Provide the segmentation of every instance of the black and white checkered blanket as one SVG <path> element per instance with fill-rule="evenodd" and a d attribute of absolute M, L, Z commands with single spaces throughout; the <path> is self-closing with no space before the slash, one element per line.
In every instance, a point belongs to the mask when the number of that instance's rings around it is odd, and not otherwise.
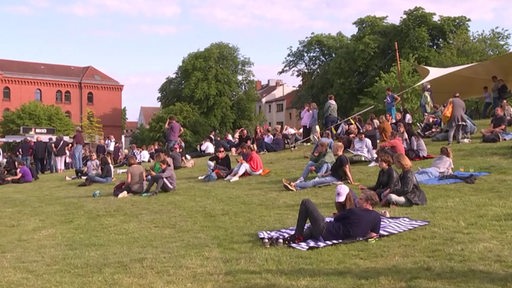
<path fill-rule="evenodd" d="M 391 218 L 381 217 L 381 224 L 380 237 L 387 236 L 407 231 L 430 223 L 428 221 L 416 220 L 405 217 L 389 217 Z M 339 244 L 351 243 L 355 241 L 360 241 L 365 239 L 360 239 L 356 240 L 339 240 L 329 241 L 309 240 L 295 244 L 290 244 L 291 247 L 301 250 L 307 250 Z M 293 234 L 295 230 L 295 227 L 288 228 L 279 230 L 263 231 L 258 232 L 258 237 L 261 239 L 283 239 Z M 332 221 L 332 218 L 326 218 L 326 221 Z"/>

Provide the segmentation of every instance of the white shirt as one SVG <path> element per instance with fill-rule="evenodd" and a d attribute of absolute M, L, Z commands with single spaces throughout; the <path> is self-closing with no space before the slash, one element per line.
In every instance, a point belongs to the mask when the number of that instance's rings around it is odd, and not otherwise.
<path fill-rule="evenodd" d="M 273 138 L 272 134 L 266 134 L 264 137 L 264 141 L 267 143 L 272 144 L 273 140 Z"/>
<path fill-rule="evenodd" d="M 148 151 L 146 150 L 142 150 L 140 154 L 140 158 L 141 162 L 149 162 L 150 158 L 150 155 Z"/>
<path fill-rule="evenodd" d="M 215 149 L 213 144 L 211 142 L 207 141 L 201 145 L 200 150 L 204 153 L 213 154 Z"/>
<path fill-rule="evenodd" d="M 370 140 L 366 138 L 360 139 L 357 136 L 353 141 L 351 151 L 355 153 L 363 155 L 371 159 L 376 158 L 374 157 L 373 148 Z"/>

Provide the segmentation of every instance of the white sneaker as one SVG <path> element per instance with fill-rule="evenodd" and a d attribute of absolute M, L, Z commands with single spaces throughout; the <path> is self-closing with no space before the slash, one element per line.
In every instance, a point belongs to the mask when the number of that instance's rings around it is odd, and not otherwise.
<path fill-rule="evenodd" d="M 368 165 L 369 167 L 378 166 L 378 163 L 374 161 L 373 161 Z"/>
<path fill-rule="evenodd" d="M 229 181 L 231 182 L 234 182 L 239 180 L 239 177 L 237 176 L 232 177 Z"/>
<path fill-rule="evenodd" d="M 205 175 L 201 175 L 203 176 L 199 176 L 198 179 L 201 180 L 205 178 L 207 176 Z"/>
<path fill-rule="evenodd" d="M 69 181 L 73 179 L 72 178 L 68 176 L 65 176 L 65 180 Z"/>
<path fill-rule="evenodd" d="M 229 181 L 234 177 L 230 175 L 229 175 L 225 178 L 224 179 L 225 181 Z"/>
<path fill-rule="evenodd" d="M 119 194 L 117 198 L 123 198 L 128 197 L 128 192 L 127 191 L 123 191 L 123 192 Z"/>

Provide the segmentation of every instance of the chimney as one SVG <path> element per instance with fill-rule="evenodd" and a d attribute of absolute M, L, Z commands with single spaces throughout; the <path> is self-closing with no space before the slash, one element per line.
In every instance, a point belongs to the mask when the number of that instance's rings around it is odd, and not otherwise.
<path fill-rule="evenodd" d="M 256 87 L 256 91 L 258 91 L 262 89 L 262 82 L 260 80 L 256 80 L 255 83 Z"/>

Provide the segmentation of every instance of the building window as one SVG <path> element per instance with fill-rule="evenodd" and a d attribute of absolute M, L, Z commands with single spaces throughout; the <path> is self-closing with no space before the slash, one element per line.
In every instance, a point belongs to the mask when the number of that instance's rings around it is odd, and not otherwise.
<path fill-rule="evenodd" d="M 90 105 L 94 104 L 94 96 L 92 92 L 89 92 L 87 95 L 87 104 Z"/>
<path fill-rule="evenodd" d="M 37 88 L 35 91 L 34 95 L 35 99 L 35 101 L 42 102 L 42 93 L 41 89 Z"/>
<path fill-rule="evenodd" d="M 71 112 L 70 111 L 66 111 L 65 114 L 67 118 L 71 119 Z"/>
<path fill-rule="evenodd" d="M 278 106 L 276 107 L 277 111 L 275 112 L 283 112 L 284 108 L 284 105 L 281 103 L 276 105 Z"/>
<path fill-rule="evenodd" d="M 62 92 L 61 90 L 57 90 L 56 92 L 56 96 L 55 101 L 57 103 L 62 103 L 63 98 L 62 97 Z"/>
<path fill-rule="evenodd" d="M 68 89 L 68 91 L 65 91 L 64 96 L 64 102 L 69 104 L 70 102 L 71 104 L 71 93 Z"/>
<path fill-rule="evenodd" d="M 276 126 L 278 126 L 282 128 L 279 130 L 283 130 L 282 129 L 284 126 L 284 122 L 280 121 L 277 121 L 276 124 Z M 277 131 L 280 132 L 281 132 L 281 131 Z"/>
<path fill-rule="evenodd" d="M 3 96 L 2 100 L 5 101 L 10 101 L 11 99 L 11 89 L 7 86 L 3 88 Z"/>
<path fill-rule="evenodd" d="M 289 113 L 289 120 L 292 120 L 292 113 Z"/>
<path fill-rule="evenodd" d="M 268 107 L 268 113 L 271 113 L 271 104 L 269 104 Z"/>

